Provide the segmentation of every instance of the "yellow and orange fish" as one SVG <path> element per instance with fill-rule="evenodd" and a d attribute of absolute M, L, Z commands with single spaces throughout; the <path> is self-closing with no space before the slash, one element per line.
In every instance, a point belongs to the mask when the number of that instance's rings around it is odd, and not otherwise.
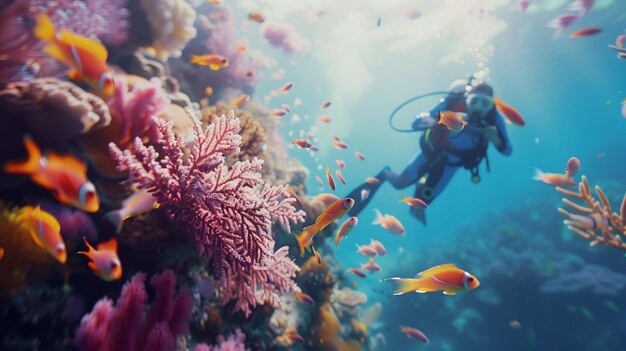
<path fill-rule="evenodd" d="M 500 97 L 498 97 L 492 101 L 497 109 L 507 120 L 513 124 L 520 126 L 524 126 L 525 122 L 524 118 L 518 110 L 512 106 L 503 102 Z"/>
<path fill-rule="evenodd" d="M 305 250 L 307 247 L 311 245 L 313 237 L 320 231 L 327 227 L 327 226 L 347 213 L 352 207 L 355 201 L 351 198 L 343 198 L 345 199 L 340 199 L 330 204 L 317 218 L 314 224 L 305 227 L 300 235 L 296 236 L 301 256 L 304 256 Z"/>
<path fill-rule="evenodd" d="M 334 191 L 336 188 L 335 182 L 330 170 L 329 166 L 326 166 L 326 175 L 328 184 L 330 188 Z"/>
<path fill-rule="evenodd" d="M 231 105 L 236 108 L 238 108 L 250 100 L 250 96 L 245 94 L 231 100 Z"/>
<path fill-rule="evenodd" d="M 457 132 L 462 131 L 467 122 L 462 119 L 462 114 L 457 113 L 452 111 L 443 111 L 439 110 L 439 124 L 443 125 L 451 131 Z"/>
<path fill-rule="evenodd" d="M 48 55 L 70 67 L 71 69 L 68 73 L 69 77 L 74 80 L 83 81 L 107 95 L 112 95 L 115 90 L 115 86 L 112 74 L 106 64 L 108 53 L 105 47 L 98 41 L 76 34 L 64 29 L 57 32 L 50 18 L 47 15 L 43 14 L 37 17 L 34 31 L 34 35 L 41 40 L 50 43 L 43 48 Z"/>
<path fill-rule="evenodd" d="M 258 11 L 254 11 L 254 12 L 249 13 L 248 18 L 250 20 L 259 23 L 263 23 L 265 20 L 264 16 L 259 12 Z"/>
<path fill-rule="evenodd" d="M 460 269 L 453 264 L 443 264 L 429 269 L 418 274 L 417 278 L 401 278 L 397 277 L 384 279 L 383 281 L 391 280 L 395 285 L 394 295 L 401 295 L 409 292 L 413 292 L 421 293 L 443 291 L 444 295 L 454 295 L 460 292 L 468 291 L 477 288 L 480 283 L 477 278 L 467 272 Z"/>
<path fill-rule="evenodd" d="M 23 140 L 29 157 L 24 161 L 11 161 L 4 164 L 4 172 L 12 174 L 24 174 L 30 176 L 32 181 L 53 192 L 56 199 L 65 204 L 70 205 L 87 212 L 93 213 L 98 211 L 100 206 L 99 198 L 94 185 L 86 178 L 87 167 L 83 162 L 71 155 L 62 155 L 52 152 L 48 152 L 44 155 L 31 137 L 27 135 Z"/>
<path fill-rule="evenodd" d="M 305 293 L 299 292 L 297 292 L 293 294 L 294 299 L 300 302 L 310 304 L 315 304 L 315 303 L 312 297 L 309 295 Z"/>
<path fill-rule="evenodd" d="M 299 138 L 301 139 L 292 139 L 291 143 L 295 145 L 297 145 L 302 148 L 309 148 L 313 146 L 307 139 Z"/>
<path fill-rule="evenodd" d="M 410 206 L 422 209 L 428 208 L 428 204 L 422 200 L 418 198 L 413 198 L 409 197 L 406 195 L 404 195 L 403 199 L 399 202 L 403 202 Z"/>
<path fill-rule="evenodd" d="M 29 231 L 35 243 L 46 251 L 62 264 L 66 262 L 67 256 L 66 246 L 60 233 L 60 225 L 56 218 L 51 214 L 40 209 L 40 206 L 34 207 L 27 206 L 19 215 L 24 222 L 28 224 Z"/>
<path fill-rule="evenodd" d="M 206 87 L 204 92 L 206 96 L 211 96 L 214 92 L 213 88 L 210 86 L 208 86 Z"/>
<path fill-rule="evenodd" d="M 154 209 L 158 208 L 159 206 L 155 197 L 145 189 L 141 189 L 130 196 L 122 202 L 122 208 L 108 213 L 105 217 L 115 226 L 118 233 L 121 232 L 123 221 L 129 218 L 152 211 Z"/>
<path fill-rule="evenodd" d="M 206 54 L 204 55 L 191 55 L 190 62 L 197 65 L 204 66 L 208 66 L 212 70 L 216 71 L 222 68 L 229 67 L 229 61 L 224 57 L 220 55 L 216 54 Z"/>
<path fill-rule="evenodd" d="M 87 264 L 94 272 L 97 276 L 106 281 L 120 280 L 122 273 L 122 267 L 117 252 L 117 239 L 113 238 L 111 240 L 97 245 L 97 251 L 83 238 L 85 244 L 88 248 L 88 252 L 81 251 L 77 253 L 87 256 L 91 261 Z"/>
<path fill-rule="evenodd" d="M 356 217 L 351 217 L 344 221 L 338 230 L 336 235 L 334 239 L 333 240 L 335 243 L 337 248 L 338 248 L 340 243 L 350 232 L 358 223 L 358 218 Z"/>
<path fill-rule="evenodd" d="M 563 187 L 565 186 L 569 187 L 573 186 L 577 184 L 573 178 L 576 174 L 580 166 L 580 162 L 578 158 L 572 157 L 568 159 L 567 166 L 564 174 L 550 173 L 545 173 L 538 168 L 535 168 L 535 175 L 533 179 L 537 180 L 550 185 Z"/>

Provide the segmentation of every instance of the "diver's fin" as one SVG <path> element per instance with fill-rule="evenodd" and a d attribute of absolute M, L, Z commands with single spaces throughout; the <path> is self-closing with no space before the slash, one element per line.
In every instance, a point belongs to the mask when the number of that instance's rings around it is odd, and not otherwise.
<path fill-rule="evenodd" d="M 426 213 L 424 209 L 418 208 L 412 206 L 410 209 L 410 213 L 423 224 L 426 225 Z"/>

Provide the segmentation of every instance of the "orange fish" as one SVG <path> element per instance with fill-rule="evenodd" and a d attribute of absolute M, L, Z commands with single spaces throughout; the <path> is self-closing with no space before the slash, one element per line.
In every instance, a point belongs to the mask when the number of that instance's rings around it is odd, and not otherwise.
<path fill-rule="evenodd" d="M 302 148 L 309 148 L 313 146 L 307 139 L 292 139 L 292 144 L 297 145 Z"/>
<path fill-rule="evenodd" d="M 397 235 L 404 236 L 405 234 L 405 230 L 402 224 L 395 216 L 387 214 L 383 214 L 377 209 L 375 209 L 376 217 L 372 224 L 379 225 L 390 232 Z"/>
<path fill-rule="evenodd" d="M 191 55 L 190 63 L 202 66 L 208 66 L 212 70 L 216 71 L 222 68 L 229 67 L 229 61 L 224 57 L 220 55 L 216 54 L 206 54 L 204 55 Z"/>
<path fill-rule="evenodd" d="M 339 168 L 339 169 L 343 169 L 345 166 L 345 161 L 341 160 L 336 160 L 336 163 Z"/>
<path fill-rule="evenodd" d="M 386 255 L 387 251 L 384 245 L 379 241 L 372 239 L 369 245 L 372 248 L 376 251 L 378 255 Z"/>
<path fill-rule="evenodd" d="M 110 212 L 105 216 L 111 223 L 115 225 L 117 233 L 121 232 L 123 221 L 129 218 L 149 212 L 159 207 L 155 197 L 145 189 L 138 190 L 140 191 L 135 192 L 122 202 L 122 208 Z"/>
<path fill-rule="evenodd" d="M 285 94 L 293 87 L 293 83 L 291 82 L 289 82 L 279 89 L 278 92 L 281 94 Z"/>
<path fill-rule="evenodd" d="M 374 257 L 370 257 L 368 262 L 364 264 L 361 264 L 361 270 L 366 271 L 370 272 L 368 273 L 373 273 L 380 272 L 382 269 L 380 265 L 376 264 L 373 258 Z"/>
<path fill-rule="evenodd" d="M 401 332 L 405 334 L 408 338 L 421 341 L 427 344 L 429 344 L 429 340 L 427 336 L 422 332 L 419 330 L 415 328 L 400 326 L 400 328 Z"/>
<path fill-rule="evenodd" d="M 28 153 L 28 158 L 24 161 L 15 161 L 7 162 L 4 166 L 4 171 L 13 174 L 25 174 L 31 177 L 32 181 L 53 192 L 55 198 L 61 202 L 75 207 L 84 211 L 93 213 L 98 211 L 100 206 L 99 199 L 95 186 L 86 177 L 87 168 L 85 164 L 74 156 L 66 155 L 60 155 L 53 152 L 48 152 L 45 156 L 30 136 L 26 136 L 23 140 Z"/>
<path fill-rule="evenodd" d="M 443 111 L 439 110 L 439 124 L 443 125 L 451 131 L 457 132 L 462 131 L 467 122 L 462 120 L 462 114 L 457 113 L 452 111 Z"/>
<path fill-rule="evenodd" d="M 312 246 L 312 250 L 314 254 L 315 258 L 316 257 L 318 264 L 319 265 L 321 265 L 322 261 L 322 258 L 318 251 L 316 250 L 314 246 Z"/>
<path fill-rule="evenodd" d="M 313 237 L 320 231 L 327 227 L 330 224 L 344 215 L 351 209 L 354 204 L 354 200 L 351 198 L 343 198 L 345 199 L 340 199 L 330 204 L 316 219 L 315 223 L 304 228 L 301 234 L 296 237 L 299 247 L 301 256 L 304 256 L 305 248 L 311 245 Z"/>
<path fill-rule="evenodd" d="M 352 267 L 348 269 L 348 273 L 349 272 L 359 277 L 364 278 L 366 277 L 365 273 L 361 270 L 357 268 Z"/>
<path fill-rule="evenodd" d="M 214 91 L 212 87 L 208 86 L 207 86 L 204 91 L 206 96 L 208 96 L 212 95 Z"/>
<path fill-rule="evenodd" d="M 545 173 L 539 169 L 535 167 L 535 175 L 533 179 L 537 180 L 550 185 L 557 186 L 573 186 L 577 184 L 573 179 L 577 172 L 580 166 L 580 161 L 576 157 L 572 157 L 568 160 L 566 169 L 564 174 L 549 173 Z"/>
<path fill-rule="evenodd" d="M 342 174 L 341 170 L 339 169 L 338 168 L 335 172 L 335 174 L 339 180 L 343 185 L 346 185 L 346 181 Z"/>
<path fill-rule="evenodd" d="M 300 302 L 310 304 L 315 304 L 315 303 L 312 297 L 307 294 L 301 292 L 297 292 L 293 294 L 294 298 L 295 299 Z"/>
<path fill-rule="evenodd" d="M 414 291 L 420 293 L 443 291 L 444 295 L 454 295 L 460 292 L 468 291 L 474 289 L 479 286 L 480 282 L 474 276 L 467 272 L 460 269 L 453 264 L 443 264 L 419 273 L 417 278 L 401 278 L 397 277 L 384 279 L 383 281 L 391 280 L 395 285 L 394 295 L 400 295 Z"/>
<path fill-rule="evenodd" d="M 37 17 L 34 31 L 34 35 L 39 39 L 48 43 L 43 49 L 48 55 L 70 67 L 71 69 L 68 73 L 69 77 L 74 80 L 83 81 L 107 95 L 113 95 L 115 86 L 112 74 L 106 64 L 108 53 L 105 47 L 98 41 L 62 29 L 57 33 L 52 21 L 47 15 L 43 14 Z"/>
<path fill-rule="evenodd" d="M 232 100 L 231 101 L 231 105 L 236 108 L 238 108 L 250 100 L 250 96 L 244 94 Z"/>
<path fill-rule="evenodd" d="M 249 13 L 248 18 L 250 20 L 259 23 L 263 23 L 265 20 L 264 16 L 259 12 L 258 11 L 254 11 L 254 12 Z"/>
<path fill-rule="evenodd" d="M 418 198 L 411 198 L 405 195 L 404 195 L 403 199 L 399 202 L 403 202 L 410 206 L 422 209 L 428 208 L 428 204 L 426 203 L 422 200 Z"/>
<path fill-rule="evenodd" d="M 236 48 L 236 51 L 240 53 L 245 53 L 247 50 L 247 45 L 242 43 L 240 44 L 238 44 Z"/>
<path fill-rule="evenodd" d="M 335 243 L 337 248 L 342 240 L 343 240 L 358 223 L 358 218 L 356 217 L 350 217 L 342 223 L 342 224 L 338 230 L 334 240 Z"/>
<path fill-rule="evenodd" d="M 497 109 L 507 120 L 513 124 L 520 126 L 525 126 L 525 121 L 520 112 L 512 106 L 501 101 L 501 97 L 497 97 L 493 102 Z"/>
<path fill-rule="evenodd" d="M 595 27 L 589 27 L 591 28 L 586 28 L 579 30 L 570 33 L 569 38 L 583 37 L 590 36 L 600 33 L 603 29 Z"/>
<path fill-rule="evenodd" d="M 4 257 L 5 249 L 1 247 L 0 248 L 0 260 Z"/>
<path fill-rule="evenodd" d="M 317 201 L 322 203 L 325 207 L 332 203 L 340 199 L 335 195 L 331 193 L 323 193 L 318 195 L 313 198 L 313 201 Z"/>
<path fill-rule="evenodd" d="M 83 238 L 85 244 L 88 248 L 88 252 L 77 252 L 86 256 L 91 260 L 88 265 L 94 272 L 97 276 L 106 281 L 120 280 L 122 273 L 122 267 L 117 252 L 117 240 L 114 238 L 98 245 L 96 250 Z"/>
<path fill-rule="evenodd" d="M 360 160 L 364 160 L 363 161 L 365 160 L 365 156 L 361 153 L 357 151 L 355 151 L 355 157 Z"/>
<path fill-rule="evenodd" d="M 512 328 L 518 329 L 521 328 L 521 324 L 520 322 L 516 320 L 512 320 L 509 324 Z"/>
<path fill-rule="evenodd" d="M 45 250 L 57 260 L 61 263 L 65 263 L 67 258 L 66 247 L 60 233 L 60 225 L 56 218 L 51 214 L 40 209 L 40 206 L 34 207 L 27 206 L 19 216 L 24 222 L 28 224 L 29 231 L 36 244 Z"/>
<path fill-rule="evenodd" d="M 317 119 L 321 122 L 327 124 L 331 123 L 332 120 L 330 116 L 326 115 L 322 115 L 324 116 L 321 116 Z"/>
<path fill-rule="evenodd" d="M 326 175 L 328 184 L 333 191 L 337 188 L 336 187 L 334 180 L 331 173 L 328 165 L 326 168 Z"/>
<path fill-rule="evenodd" d="M 278 119 L 284 117 L 287 113 L 285 110 L 281 109 L 274 109 L 272 112 L 271 116 L 274 118 Z"/>

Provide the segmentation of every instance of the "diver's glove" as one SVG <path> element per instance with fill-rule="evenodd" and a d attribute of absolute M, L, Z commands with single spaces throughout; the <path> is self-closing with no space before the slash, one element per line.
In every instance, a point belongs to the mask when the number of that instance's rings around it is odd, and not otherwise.
<path fill-rule="evenodd" d="M 486 126 L 482 131 L 484 138 L 490 142 L 497 148 L 502 144 L 502 140 L 499 136 L 497 128 L 494 126 Z"/>

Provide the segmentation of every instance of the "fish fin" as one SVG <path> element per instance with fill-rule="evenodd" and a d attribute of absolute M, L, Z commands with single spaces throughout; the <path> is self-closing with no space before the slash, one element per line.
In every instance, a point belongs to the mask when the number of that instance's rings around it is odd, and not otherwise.
<path fill-rule="evenodd" d="M 374 209 L 375 213 L 376 216 L 374 222 L 373 220 L 372 224 L 377 225 L 377 224 L 381 224 L 383 217 L 381 213 L 378 209 Z"/>
<path fill-rule="evenodd" d="M 417 293 L 424 293 L 433 292 L 437 291 L 437 289 L 429 288 L 425 288 L 423 287 L 414 291 Z"/>
<path fill-rule="evenodd" d="M 64 29 L 60 31 L 59 41 L 73 46 L 77 49 L 81 49 L 91 53 L 99 60 L 106 63 L 108 56 L 108 52 L 106 48 L 100 41 L 76 34 Z"/>
<path fill-rule="evenodd" d="M 502 101 L 500 96 L 499 96 L 494 99 L 493 100 L 494 105 L 496 105 L 496 106 L 501 104 Z"/>
<path fill-rule="evenodd" d="M 40 168 L 39 163 L 42 156 L 42 152 L 30 135 L 26 135 L 23 140 L 24 145 L 27 151 L 27 159 L 24 161 L 12 161 L 5 163 L 4 168 L 5 173 L 29 174 L 33 174 L 38 172 Z"/>
<path fill-rule="evenodd" d="M 337 249 L 338 249 L 341 239 L 340 241 L 338 233 L 333 240 L 335 244 Z"/>
<path fill-rule="evenodd" d="M 456 295 L 457 293 L 456 291 L 444 290 L 443 293 L 445 295 Z"/>
<path fill-rule="evenodd" d="M 105 219 L 115 226 L 116 230 L 116 233 L 120 233 L 122 229 L 123 219 L 121 215 L 121 210 L 114 210 L 116 211 L 111 211 L 107 213 L 104 217 Z"/>
<path fill-rule="evenodd" d="M 190 57 L 190 63 L 195 64 L 201 64 L 202 61 L 201 56 L 192 54 Z"/>
<path fill-rule="evenodd" d="M 93 254 L 95 253 L 95 249 L 91 246 L 87 240 L 83 236 L 83 241 L 86 246 L 88 247 L 88 251 L 87 252 L 81 251 L 77 252 L 78 254 L 82 254 L 86 256 L 90 259 L 93 260 Z"/>
<path fill-rule="evenodd" d="M 534 180 L 543 181 L 543 177 L 545 173 L 540 169 L 536 167 L 535 168 L 535 174 L 532 179 Z"/>
<path fill-rule="evenodd" d="M 79 81 L 83 81 L 83 78 L 81 74 L 76 71 L 72 70 L 71 70 L 67 72 L 67 76 L 72 80 Z"/>
<path fill-rule="evenodd" d="M 74 65 L 67 59 L 67 57 L 63 52 L 61 48 L 56 44 L 49 44 L 44 47 L 43 50 L 46 53 L 50 56 L 58 61 L 63 63 L 69 66 L 70 66 Z"/>
<path fill-rule="evenodd" d="M 53 23 L 49 16 L 45 14 L 40 14 L 36 19 L 36 25 L 34 29 L 34 35 L 39 39 L 45 41 L 51 42 L 55 40 L 55 35 L 56 31 Z"/>
<path fill-rule="evenodd" d="M 101 243 L 97 245 L 98 250 L 104 250 L 108 251 L 117 252 L 118 246 L 117 240 L 116 238 L 112 238 L 111 240 Z"/>
<path fill-rule="evenodd" d="M 296 236 L 296 238 L 298 245 L 301 257 L 304 257 L 305 252 L 308 245 L 311 245 L 304 242 L 305 233 L 306 233 L 308 227 L 306 227 L 301 234 Z"/>
<path fill-rule="evenodd" d="M 89 267 L 95 272 L 93 273 L 97 273 L 98 272 L 97 267 L 95 264 L 95 262 L 91 261 L 89 262 L 88 263 L 88 267 Z"/>
<path fill-rule="evenodd" d="M 216 64 L 209 64 L 209 68 L 212 70 L 216 71 L 220 69 L 220 66 Z"/>
<path fill-rule="evenodd" d="M 418 276 L 422 276 L 433 275 L 446 271 L 450 269 L 457 269 L 459 268 L 455 265 L 451 263 L 447 264 L 444 264 L 433 267 L 421 272 L 416 275 Z"/>
<path fill-rule="evenodd" d="M 422 289 L 421 284 L 422 283 L 421 279 L 404 278 L 395 277 L 389 278 L 382 280 L 385 281 L 391 280 L 394 284 L 394 290 L 393 295 L 401 295 L 410 292 L 416 291 Z"/>
<path fill-rule="evenodd" d="M 82 175 L 86 176 L 87 168 L 86 164 L 79 159 L 74 156 L 68 155 L 61 155 L 54 152 L 49 152 L 46 157 L 49 167 L 58 167 L 55 169 L 63 169 L 67 171 L 75 171 Z"/>

